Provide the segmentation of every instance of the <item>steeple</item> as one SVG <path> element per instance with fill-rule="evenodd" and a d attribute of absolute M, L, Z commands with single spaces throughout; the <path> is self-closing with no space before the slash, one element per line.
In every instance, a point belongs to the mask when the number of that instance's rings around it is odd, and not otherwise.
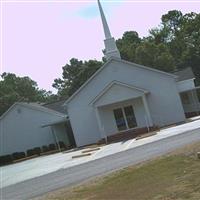
<path fill-rule="evenodd" d="M 100 0 L 98 0 L 99 11 L 100 11 L 102 21 L 105 37 L 104 43 L 105 45 L 105 50 L 104 54 L 105 54 L 107 61 L 110 57 L 114 57 L 121 58 L 120 55 L 119 50 L 117 48 L 115 40 L 111 35 L 108 24 L 107 23 L 103 10 L 101 5 Z"/>

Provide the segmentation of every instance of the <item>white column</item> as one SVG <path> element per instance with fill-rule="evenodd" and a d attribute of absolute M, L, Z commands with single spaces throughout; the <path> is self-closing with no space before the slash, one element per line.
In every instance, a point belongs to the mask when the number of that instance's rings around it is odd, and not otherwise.
<path fill-rule="evenodd" d="M 153 126 L 153 122 L 151 116 L 148 105 L 145 94 L 142 96 L 142 99 L 144 106 L 147 117 L 148 123 L 150 127 Z"/>
<path fill-rule="evenodd" d="M 125 121 L 126 127 L 126 129 L 130 129 L 129 128 L 126 116 L 124 109 L 123 107 L 122 109 L 123 117 Z"/>
<path fill-rule="evenodd" d="M 51 130 L 56 142 L 56 143 L 58 147 L 58 149 L 61 153 L 61 150 L 57 136 L 54 130 L 54 128 L 55 127 L 51 126 Z"/>
<path fill-rule="evenodd" d="M 199 113 L 199 108 L 198 97 L 196 91 L 197 90 L 191 90 L 192 102 L 193 100 L 194 108 L 194 113 L 195 111 L 198 116 Z"/>
<path fill-rule="evenodd" d="M 97 120 L 99 129 L 101 134 L 101 137 L 105 139 L 105 140 L 107 144 L 107 136 L 104 129 L 103 125 L 102 125 L 99 113 L 98 109 L 96 106 L 95 111 Z"/>

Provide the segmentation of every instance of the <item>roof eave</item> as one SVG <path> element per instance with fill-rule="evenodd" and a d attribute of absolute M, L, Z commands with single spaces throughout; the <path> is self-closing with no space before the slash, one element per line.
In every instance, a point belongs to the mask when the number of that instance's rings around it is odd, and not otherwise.
<path fill-rule="evenodd" d="M 105 66 L 109 64 L 107 63 L 110 63 L 114 58 L 115 57 L 110 57 L 107 62 L 100 67 L 86 82 L 74 93 L 71 97 L 69 97 L 63 105 L 66 106 L 67 106 L 68 103 L 79 93 L 82 89 L 83 88 L 97 75 L 100 71 L 102 71 Z"/>
<path fill-rule="evenodd" d="M 159 70 L 149 67 L 148 67 L 134 63 L 120 59 L 121 58 L 117 58 L 112 56 L 112 57 L 109 58 L 106 63 L 95 72 L 81 87 L 70 97 L 69 97 L 63 105 L 66 106 L 67 106 L 70 101 L 87 85 L 97 74 L 105 68 L 105 66 L 106 66 L 112 61 L 116 61 L 125 63 L 130 65 L 134 65 L 139 67 L 142 68 L 153 71 L 159 73 L 169 76 L 175 79 L 179 77 L 178 76 L 173 74 L 169 73 Z"/>
<path fill-rule="evenodd" d="M 124 85 L 122 86 L 128 87 L 135 90 L 139 91 L 145 94 L 149 94 L 150 92 L 146 90 L 133 86 L 126 84 L 122 82 L 116 81 L 117 80 L 113 81 L 110 83 L 103 89 L 102 90 L 89 104 L 90 105 L 94 105 L 98 100 L 99 99 L 115 84 L 120 85 Z"/>

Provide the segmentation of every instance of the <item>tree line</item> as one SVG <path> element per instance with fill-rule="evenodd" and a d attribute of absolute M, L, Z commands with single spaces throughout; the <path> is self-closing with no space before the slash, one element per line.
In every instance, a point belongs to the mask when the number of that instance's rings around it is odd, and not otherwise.
<path fill-rule="evenodd" d="M 117 46 L 121 54 L 122 59 L 140 64 L 168 72 L 171 72 L 183 69 L 187 67 L 191 67 L 196 77 L 197 84 L 200 84 L 200 14 L 192 12 L 184 15 L 181 11 L 173 10 L 166 14 L 162 15 L 160 24 L 155 28 L 149 30 L 149 36 L 141 38 L 136 31 L 128 31 L 123 34 L 123 36 L 116 41 Z M 0 87 L 0 115 L 4 112 L 16 101 L 41 102 L 50 102 L 61 99 L 66 99 L 70 96 L 93 74 L 105 63 L 105 59 L 103 56 L 102 61 L 93 60 L 83 61 L 73 57 L 66 65 L 62 67 L 62 77 L 55 79 L 52 85 L 57 90 L 57 94 L 52 94 L 51 92 L 39 89 L 36 82 L 27 77 L 18 77 L 14 74 L 10 73 L 5 73 L 1 74 Z"/>

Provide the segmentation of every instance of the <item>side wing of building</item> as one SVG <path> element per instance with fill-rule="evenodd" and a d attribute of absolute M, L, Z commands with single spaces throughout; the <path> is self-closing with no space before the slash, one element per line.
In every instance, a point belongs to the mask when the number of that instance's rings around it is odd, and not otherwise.
<path fill-rule="evenodd" d="M 60 120 L 63 117 L 55 115 L 51 113 L 41 111 L 37 109 L 33 109 L 19 104 L 15 104 L 6 114 L 0 121 L 1 127 L 1 142 L 2 146 L 1 150 L 2 150 L 0 155 L 10 154 L 16 152 L 26 152 L 26 150 L 31 149 L 37 147 L 41 147 L 44 145 L 48 145 L 52 143 L 55 143 L 55 139 L 50 127 L 42 127 L 43 124 L 46 124 L 52 121 Z"/>

